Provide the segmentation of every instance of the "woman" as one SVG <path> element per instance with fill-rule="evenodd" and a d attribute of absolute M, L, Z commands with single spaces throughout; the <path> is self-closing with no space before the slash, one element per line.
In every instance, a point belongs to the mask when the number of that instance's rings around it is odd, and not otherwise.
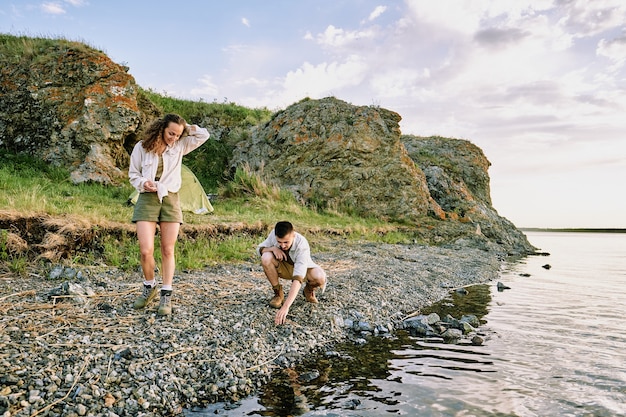
<path fill-rule="evenodd" d="M 154 246 L 157 224 L 159 225 L 161 241 L 160 245 L 162 264 L 162 284 L 157 315 L 171 315 L 172 282 L 175 269 L 175 248 L 180 226 L 183 222 L 178 193 L 182 184 L 181 169 L 183 156 L 202 145 L 210 136 L 207 130 L 196 125 L 188 125 L 180 115 L 168 114 L 155 121 L 147 128 L 143 140 L 136 144 L 131 155 L 129 174 L 130 182 L 140 193 L 135 206 L 132 220 L 136 227 L 140 250 L 140 260 L 144 278 L 142 295 L 134 302 L 134 309 L 143 309 L 156 295 Z"/>

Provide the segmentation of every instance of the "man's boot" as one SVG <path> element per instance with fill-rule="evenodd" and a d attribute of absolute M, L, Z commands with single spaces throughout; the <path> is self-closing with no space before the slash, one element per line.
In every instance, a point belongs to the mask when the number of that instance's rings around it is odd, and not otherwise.
<path fill-rule="evenodd" d="M 279 308 L 282 306 L 284 298 L 284 294 L 283 290 L 282 285 L 278 284 L 272 287 L 274 292 L 274 297 L 270 300 L 269 305 L 274 308 Z"/>
<path fill-rule="evenodd" d="M 306 301 L 310 303 L 318 303 L 318 301 L 316 298 L 315 293 L 315 289 L 310 286 L 306 284 L 303 291 Z"/>

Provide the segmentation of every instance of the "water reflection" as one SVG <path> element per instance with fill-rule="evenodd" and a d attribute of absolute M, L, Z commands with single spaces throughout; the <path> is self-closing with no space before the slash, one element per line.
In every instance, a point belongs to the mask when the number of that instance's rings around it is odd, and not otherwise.
<path fill-rule="evenodd" d="M 488 307 L 492 299 L 490 286 L 486 284 L 480 284 L 466 287 L 467 293 L 465 293 L 455 291 L 447 298 L 426 308 L 421 311 L 425 314 L 436 313 L 443 317 L 449 314 L 454 317 L 457 318 L 467 314 L 471 314 L 475 315 L 480 319 L 487 315 L 489 311 Z"/>
<path fill-rule="evenodd" d="M 461 373 L 493 373 L 493 363 L 481 346 L 473 346 L 469 341 L 458 344 L 445 344 L 441 338 L 419 338 L 411 336 L 406 331 L 399 331 L 392 337 L 371 337 L 364 346 L 347 343 L 336 346 L 334 351 L 327 352 L 311 359 L 296 367 L 280 370 L 263 389 L 255 401 L 247 400 L 239 405 L 239 415 L 260 416 L 331 415 L 341 416 L 348 415 L 412 414 L 418 409 L 428 413 L 428 409 L 438 410 L 438 406 L 431 404 L 415 404 L 415 398 L 436 397 L 435 392 L 442 390 L 435 381 L 450 381 Z M 469 287 L 466 294 L 452 292 L 450 296 L 424 310 L 423 314 L 436 313 L 443 317 L 447 315 L 457 318 L 471 314 L 481 319 L 487 314 L 491 297 L 489 285 L 483 284 Z M 453 399 L 445 399 L 446 406 L 460 407 Z M 415 393 L 415 385 L 419 385 L 424 394 Z M 402 384 L 410 384 L 414 387 L 408 391 Z"/>

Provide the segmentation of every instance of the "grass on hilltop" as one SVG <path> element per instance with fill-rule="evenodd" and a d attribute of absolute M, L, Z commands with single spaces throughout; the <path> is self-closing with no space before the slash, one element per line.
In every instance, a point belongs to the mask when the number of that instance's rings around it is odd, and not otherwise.
<path fill-rule="evenodd" d="M 25 62 L 33 63 L 42 62 L 46 62 L 56 58 L 59 53 L 64 53 L 70 50 L 79 50 L 85 52 L 104 54 L 102 50 L 91 46 L 84 41 L 72 40 L 67 39 L 61 36 L 51 37 L 41 36 L 37 37 L 23 36 L 18 36 L 0 33 L 0 54 L 5 62 L 7 61 L 12 64 L 19 65 Z"/>

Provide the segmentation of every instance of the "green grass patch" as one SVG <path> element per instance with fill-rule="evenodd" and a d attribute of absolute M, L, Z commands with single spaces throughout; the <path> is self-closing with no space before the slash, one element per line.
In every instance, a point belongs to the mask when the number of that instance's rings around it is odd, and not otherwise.
<path fill-rule="evenodd" d="M 133 190 L 130 185 L 112 186 L 90 183 L 75 185 L 69 179 L 69 171 L 62 167 L 55 167 L 29 156 L 9 154 L 0 150 L 0 210 L 24 216 L 40 214 L 66 220 L 68 225 L 75 219 L 90 237 L 83 238 L 72 254 L 62 256 L 61 262 L 79 265 L 104 265 L 128 271 L 139 271 L 139 250 L 133 226 L 129 224 L 134 208 L 125 203 Z M 356 215 L 354 211 L 301 205 L 291 193 L 276 186 L 246 166 L 237 168 L 230 180 L 216 179 L 218 198 L 213 204 L 215 211 L 207 216 L 184 212 L 185 227 L 238 224 L 267 226 L 267 231 L 279 220 L 291 220 L 298 230 L 309 236 L 314 251 L 337 250 L 337 241 L 365 241 L 385 243 L 419 243 L 423 240 L 418 227 Z M 255 259 L 254 248 L 266 236 L 252 235 L 244 231 L 217 236 L 189 238 L 181 235 L 176 246 L 177 270 L 193 270 L 225 262 L 240 262 Z M 23 274 L 34 265 L 40 269 L 47 261 L 35 257 L 32 250 L 19 254 L 11 254 L 1 238 L 8 235 L 3 225 L 0 236 L 0 265 L 13 272 Z M 155 258 L 160 262 L 158 234 L 155 244 Z M 23 230 L 23 237 L 31 232 Z"/>
<path fill-rule="evenodd" d="M 139 250 L 133 226 L 129 226 L 133 208 L 126 205 L 126 200 L 132 190 L 130 186 L 117 187 L 94 184 L 75 185 L 68 181 L 66 172 L 24 157 L 8 157 L 0 154 L 0 208 L 16 213 L 39 213 L 52 216 L 72 218 L 76 216 L 87 219 L 94 237 L 87 247 L 82 247 L 63 262 L 80 265 L 105 265 L 130 271 L 139 270 Z M 233 181 L 224 186 L 214 205 L 215 212 L 206 216 L 184 212 L 185 227 L 204 226 L 214 224 L 230 224 L 267 225 L 268 230 L 278 220 L 290 220 L 301 231 L 310 236 L 313 250 L 336 250 L 336 240 L 369 241 L 391 243 L 407 243 L 415 241 L 414 232 L 401 225 L 372 218 L 355 217 L 345 213 L 318 210 L 301 205 L 291 194 L 267 183 L 243 167 Z M 193 270 L 225 262 L 239 262 L 255 259 L 254 248 L 266 237 L 243 233 L 195 239 L 180 237 L 176 247 L 177 270 Z M 11 256 L 0 240 L 0 262 L 14 272 L 23 273 L 32 262 L 32 255 Z M 111 228 L 111 223 L 125 226 L 113 233 L 107 232 L 101 225 Z M 160 261 L 158 234 L 155 243 L 155 258 Z"/>
<path fill-rule="evenodd" d="M 69 179 L 69 172 L 66 168 L 52 166 L 29 156 L 0 153 L 0 207 L 24 213 L 35 211 L 57 216 L 68 214 L 73 214 L 81 216 L 96 222 L 104 220 L 123 222 L 128 222 L 133 210 L 125 204 L 132 191 L 130 184 L 124 186 L 112 187 L 99 184 L 83 184 L 75 185 Z"/>
<path fill-rule="evenodd" d="M 72 41 L 62 37 L 39 37 L 17 36 L 6 34 L 0 34 L 0 53 L 3 57 L 3 59 L 15 64 L 23 62 L 29 62 L 36 63 L 56 59 L 59 53 L 63 53 L 70 50 L 75 50 L 96 53 L 103 53 L 103 52 L 90 46 L 86 43 L 82 41 Z"/>

